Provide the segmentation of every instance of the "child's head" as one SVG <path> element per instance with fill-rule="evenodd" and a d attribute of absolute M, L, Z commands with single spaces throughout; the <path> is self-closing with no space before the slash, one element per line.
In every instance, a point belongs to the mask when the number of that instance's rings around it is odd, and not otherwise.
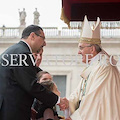
<path fill-rule="evenodd" d="M 60 92 L 57 88 L 56 84 L 51 80 L 53 80 L 51 74 L 46 71 L 41 71 L 37 73 L 38 83 L 40 83 L 44 86 L 49 90 L 56 94 L 56 95 L 60 96 Z"/>
<path fill-rule="evenodd" d="M 60 96 L 60 92 L 57 87 L 55 83 L 52 81 L 48 79 L 49 80 L 42 81 L 41 84 L 42 85 L 47 88 L 47 89 L 51 91 L 57 95 Z"/>
<path fill-rule="evenodd" d="M 48 80 L 52 80 L 52 78 L 51 74 L 46 71 L 41 71 L 37 73 L 37 78 L 39 83 L 40 83 L 44 81 L 50 79 Z"/>

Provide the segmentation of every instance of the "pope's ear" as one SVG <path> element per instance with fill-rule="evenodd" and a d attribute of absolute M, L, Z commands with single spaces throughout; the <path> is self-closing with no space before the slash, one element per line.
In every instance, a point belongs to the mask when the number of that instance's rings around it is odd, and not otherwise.
<path fill-rule="evenodd" d="M 96 50 L 95 46 L 92 46 L 91 49 L 91 53 L 94 53 Z"/>

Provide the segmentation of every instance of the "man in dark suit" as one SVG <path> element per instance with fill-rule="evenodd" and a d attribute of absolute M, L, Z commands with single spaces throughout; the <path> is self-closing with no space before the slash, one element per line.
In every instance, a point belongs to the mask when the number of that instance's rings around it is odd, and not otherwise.
<path fill-rule="evenodd" d="M 36 53 L 38 52 L 46 45 L 44 33 L 41 27 L 34 25 L 30 25 L 23 30 L 22 36 L 22 40 L 18 43 L 8 48 L 5 52 L 0 55 L 0 120 L 30 120 L 31 108 L 34 98 L 36 98 L 49 107 L 54 106 L 58 101 L 63 104 L 63 101 L 60 97 L 58 100 L 58 96 L 44 88 L 43 86 L 37 83 L 36 77 L 36 73 L 38 72 L 35 64 L 34 63 L 34 57 L 32 56 L 32 52 Z"/>

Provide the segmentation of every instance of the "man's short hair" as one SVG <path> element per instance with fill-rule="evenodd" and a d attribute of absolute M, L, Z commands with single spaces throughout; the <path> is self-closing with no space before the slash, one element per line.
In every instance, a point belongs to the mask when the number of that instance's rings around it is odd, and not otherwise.
<path fill-rule="evenodd" d="M 40 27 L 36 25 L 31 25 L 27 27 L 23 30 L 21 39 L 25 39 L 29 37 L 28 36 L 31 34 L 29 33 L 35 32 L 36 34 L 40 34 L 40 30 L 44 31 L 43 30 L 41 27 Z"/>
<path fill-rule="evenodd" d="M 101 52 L 102 51 L 101 47 L 97 44 L 93 44 L 93 45 L 95 48 L 97 53 Z"/>

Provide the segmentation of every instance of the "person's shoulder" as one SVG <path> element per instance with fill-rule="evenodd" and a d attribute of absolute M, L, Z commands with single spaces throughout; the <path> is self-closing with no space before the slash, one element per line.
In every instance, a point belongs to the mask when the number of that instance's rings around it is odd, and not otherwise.
<path fill-rule="evenodd" d="M 42 70 L 42 69 L 36 66 L 37 73 L 44 70 Z"/>
<path fill-rule="evenodd" d="M 26 53 L 30 53 L 29 47 L 27 46 L 28 45 L 23 42 L 21 41 L 13 45 L 6 50 L 6 53 L 11 54 L 19 54 Z"/>
<path fill-rule="evenodd" d="M 98 65 L 101 67 L 112 67 L 111 61 L 110 57 L 109 57 L 105 55 L 104 55 L 100 57 L 99 56 Z"/>
<path fill-rule="evenodd" d="M 15 48 L 17 48 L 17 51 L 21 53 L 30 53 L 30 51 L 28 45 L 22 41 L 21 41 L 15 45 Z"/>
<path fill-rule="evenodd" d="M 98 65 L 95 67 L 97 67 L 97 71 L 101 71 L 102 73 L 106 73 L 114 71 L 118 71 L 117 67 L 116 66 L 115 64 L 114 66 L 113 60 L 108 57 L 105 58 L 107 59 L 101 59 L 103 60 L 99 61 Z"/>

